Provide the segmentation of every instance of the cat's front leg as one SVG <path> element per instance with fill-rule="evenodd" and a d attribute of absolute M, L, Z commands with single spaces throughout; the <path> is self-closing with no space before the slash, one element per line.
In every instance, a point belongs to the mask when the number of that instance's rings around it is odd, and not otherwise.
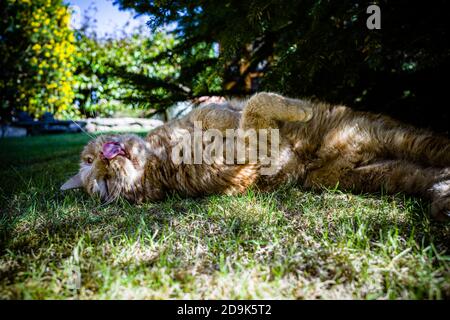
<path fill-rule="evenodd" d="M 313 110 L 311 104 L 306 101 L 288 98 L 282 96 L 277 94 L 262 92 L 251 97 L 244 108 L 240 124 L 240 128 L 245 130 L 252 129 L 259 129 L 278 128 L 278 121 L 296 122 L 307 122 L 313 117 Z"/>

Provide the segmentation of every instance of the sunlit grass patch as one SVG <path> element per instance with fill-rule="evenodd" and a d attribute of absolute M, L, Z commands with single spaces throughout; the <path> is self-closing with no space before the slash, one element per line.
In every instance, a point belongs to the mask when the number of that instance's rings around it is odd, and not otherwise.
<path fill-rule="evenodd" d="M 49 298 L 64 299 L 117 298 L 121 299 L 136 298 L 162 299 L 169 298 L 211 298 L 240 299 L 265 298 L 288 299 L 341 298 L 376 299 L 442 299 L 450 297 L 450 225 L 430 221 L 424 214 L 428 204 L 402 195 L 355 195 L 334 190 L 312 193 L 290 186 L 268 194 L 252 190 L 241 196 L 214 196 L 196 199 L 182 199 L 174 196 L 162 202 L 134 205 L 122 201 L 106 206 L 78 191 L 59 193 L 59 185 L 77 169 L 79 152 L 86 139 L 76 135 L 63 135 L 70 152 L 66 152 L 56 137 L 36 137 L 8 142 L 0 141 L 0 147 L 8 152 L 2 153 L 1 183 L 0 252 L 0 298 Z M 46 158 L 38 151 L 22 152 L 21 143 L 32 149 L 45 148 Z M 24 158 L 14 161 L 21 153 Z"/>

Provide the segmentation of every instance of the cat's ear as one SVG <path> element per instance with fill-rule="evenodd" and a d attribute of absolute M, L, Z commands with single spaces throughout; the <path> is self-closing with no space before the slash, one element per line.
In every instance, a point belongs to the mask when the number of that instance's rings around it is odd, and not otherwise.
<path fill-rule="evenodd" d="M 81 175 L 82 174 L 78 173 L 76 175 L 72 177 L 61 186 L 60 190 L 63 191 L 71 189 L 74 189 L 82 187 L 83 183 L 82 185 Z"/>

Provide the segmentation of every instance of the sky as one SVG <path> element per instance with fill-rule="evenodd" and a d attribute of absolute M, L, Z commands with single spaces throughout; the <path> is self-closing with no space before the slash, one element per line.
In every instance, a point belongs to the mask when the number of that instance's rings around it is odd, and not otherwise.
<path fill-rule="evenodd" d="M 144 16 L 134 18 L 135 14 L 131 11 L 120 11 L 118 6 L 113 4 L 113 0 L 65 0 L 71 6 L 73 11 L 72 18 L 72 25 L 74 28 L 78 28 L 86 11 L 90 8 L 96 7 L 98 11 L 90 10 L 90 15 L 94 17 L 97 21 L 94 29 L 100 37 L 105 37 L 106 35 L 116 33 L 123 29 L 128 33 L 132 31 L 136 27 L 145 25 L 148 19 Z M 127 22 L 131 22 L 128 27 L 124 28 Z"/>

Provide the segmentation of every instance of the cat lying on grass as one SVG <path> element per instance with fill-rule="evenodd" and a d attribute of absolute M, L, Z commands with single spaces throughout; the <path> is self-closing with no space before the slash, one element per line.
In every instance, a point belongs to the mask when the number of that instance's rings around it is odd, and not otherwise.
<path fill-rule="evenodd" d="M 81 164 L 79 172 L 62 186 L 62 190 L 83 187 L 90 195 L 99 195 L 103 201 L 109 202 L 121 197 L 133 202 L 161 200 L 169 193 L 175 192 L 181 195 L 193 197 L 219 193 L 230 194 L 243 193 L 249 186 L 268 191 L 286 183 L 295 183 L 307 189 L 317 189 L 325 187 L 335 187 L 356 192 L 378 192 L 382 190 L 391 193 L 401 192 L 422 197 L 431 201 L 431 216 L 440 220 L 450 216 L 450 140 L 425 131 L 406 126 L 385 116 L 353 111 L 347 107 L 287 98 L 273 93 L 258 93 L 245 102 L 230 101 L 224 104 L 212 104 L 196 109 L 181 119 L 171 121 L 149 133 L 145 139 L 132 135 L 102 135 L 87 144 L 81 154 Z M 198 124 L 204 132 L 212 129 L 216 133 L 224 133 L 231 129 L 239 129 L 243 131 L 271 129 L 267 136 L 271 138 L 278 134 L 278 139 L 269 139 L 269 149 L 277 143 L 277 151 L 270 154 L 272 170 L 271 174 L 261 174 L 268 164 L 261 161 L 223 161 L 223 152 L 216 152 L 214 160 L 195 164 L 174 161 L 173 152 L 189 134 L 195 134 L 195 128 Z M 206 143 L 204 136 L 199 143 L 203 149 Z M 250 146 L 247 136 L 244 145 L 247 151 Z M 231 156 L 237 159 L 235 151 Z"/>

